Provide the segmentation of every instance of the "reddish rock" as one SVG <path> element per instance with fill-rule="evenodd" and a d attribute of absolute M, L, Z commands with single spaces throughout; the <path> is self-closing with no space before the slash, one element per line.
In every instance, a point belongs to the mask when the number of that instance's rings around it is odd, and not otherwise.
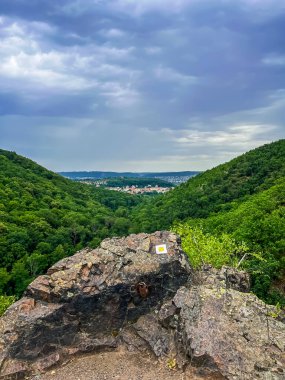
<path fill-rule="evenodd" d="M 15 360 L 7 360 L 4 365 L 1 369 L 0 375 L 0 379 L 10 380 L 18 380 L 25 379 L 26 376 L 29 372 L 29 368 L 27 364 L 23 362 Z"/>
<path fill-rule="evenodd" d="M 59 262 L 50 268 L 47 275 L 38 277 L 28 288 L 24 297 L 9 308 L 0 320 L 0 378 L 5 380 L 24 378 L 25 374 L 35 371 L 44 371 L 67 360 L 72 355 L 101 350 L 113 350 L 120 344 L 132 351 L 149 351 L 166 361 L 172 357 L 180 368 L 190 365 L 199 367 L 203 373 L 211 373 L 218 378 L 233 380 L 285 380 L 285 326 L 275 307 L 266 305 L 255 296 L 249 293 L 249 275 L 226 266 L 219 270 L 206 266 L 199 272 L 193 272 L 181 248 L 179 239 L 175 234 L 167 232 L 157 232 L 149 235 L 141 234 L 122 238 L 107 239 L 95 250 L 85 249 Z M 166 244 L 167 254 L 156 254 L 156 245 Z"/>
<path fill-rule="evenodd" d="M 35 366 L 40 372 L 44 372 L 54 366 L 60 363 L 61 356 L 60 355 L 57 351 L 56 353 L 54 353 L 36 361 L 36 365 Z"/>
<path fill-rule="evenodd" d="M 175 234 L 168 232 L 157 232 L 150 235 L 145 234 L 131 235 L 126 238 L 107 239 L 95 250 L 85 249 L 72 256 L 60 261 L 48 270 L 47 275 L 40 276 L 29 285 L 24 298 L 10 307 L 1 319 L 0 326 L 0 357 L 5 369 L 0 371 L 6 375 L 8 362 L 10 367 L 15 363 L 15 368 L 19 368 L 19 375 L 27 366 L 33 370 L 44 370 L 75 353 L 106 349 L 114 349 L 120 340 L 118 332 L 130 322 L 137 320 L 140 316 L 148 313 L 167 299 L 172 298 L 180 286 L 187 283 L 190 272 L 190 266 Z M 154 248 L 159 244 L 166 244 L 169 254 L 157 255 Z"/>
<path fill-rule="evenodd" d="M 31 312 L 35 307 L 36 305 L 36 301 L 34 299 L 28 298 L 30 299 L 26 298 L 28 299 L 21 299 L 24 301 L 20 304 L 19 309 L 19 313 L 23 314 L 27 314 Z"/>

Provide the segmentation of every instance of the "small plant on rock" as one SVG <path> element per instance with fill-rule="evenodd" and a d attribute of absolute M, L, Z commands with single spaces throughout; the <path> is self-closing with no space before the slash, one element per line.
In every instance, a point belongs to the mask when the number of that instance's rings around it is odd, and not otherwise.
<path fill-rule="evenodd" d="M 169 359 L 168 357 L 167 364 L 167 368 L 171 369 L 175 369 L 177 365 L 176 358 L 170 357 Z"/>

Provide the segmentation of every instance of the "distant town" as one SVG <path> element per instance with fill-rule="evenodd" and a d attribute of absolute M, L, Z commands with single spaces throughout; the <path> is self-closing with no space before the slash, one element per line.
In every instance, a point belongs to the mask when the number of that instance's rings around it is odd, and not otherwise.
<path fill-rule="evenodd" d="M 122 192 L 135 195 L 142 195 L 162 194 L 187 181 L 200 172 L 187 172 L 149 173 L 130 173 L 100 172 L 62 172 L 60 174 L 76 181 L 97 187 L 103 187 L 110 190 Z"/>
<path fill-rule="evenodd" d="M 132 185 L 134 186 L 118 187 L 106 187 L 107 189 L 112 190 L 123 192 L 130 194 L 137 195 L 142 194 L 161 193 L 165 193 L 174 188 L 172 187 L 161 187 L 157 185 L 155 186 L 151 186 L 149 185 L 142 188 Z"/>
<path fill-rule="evenodd" d="M 191 175 L 178 175 L 160 176 L 156 176 L 155 178 L 164 180 L 175 185 L 178 185 L 187 181 L 194 176 L 193 174 Z"/>
<path fill-rule="evenodd" d="M 157 193 L 159 194 L 164 193 L 176 187 L 164 180 L 158 179 L 149 179 L 150 184 L 144 184 L 147 183 L 147 178 L 139 179 L 134 180 L 136 184 L 131 184 L 132 181 L 129 177 L 128 179 L 122 178 L 111 178 L 113 179 L 96 180 L 92 180 L 88 179 L 84 180 L 80 180 L 79 182 L 98 187 L 103 187 L 110 190 L 122 192 L 135 195 L 144 194 L 149 194 Z M 124 182 L 128 182 L 129 184 L 124 185 Z M 155 182 L 159 182 L 159 184 L 154 184 Z"/>

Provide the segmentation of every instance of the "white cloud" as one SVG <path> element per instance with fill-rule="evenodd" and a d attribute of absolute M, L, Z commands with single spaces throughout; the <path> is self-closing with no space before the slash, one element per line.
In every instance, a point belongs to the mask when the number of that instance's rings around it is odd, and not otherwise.
<path fill-rule="evenodd" d="M 261 145 L 264 143 L 268 142 L 268 137 L 277 127 L 273 125 L 259 124 L 243 124 L 239 125 L 233 125 L 228 127 L 223 130 L 214 130 L 204 131 L 192 129 L 187 130 L 171 131 L 174 141 L 184 147 L 196 146 L 209 146 L 209 148 L 215 146 L 231 148 L 234 147 L 239 149 L 237 150 L 247 150 L 254 146 Z"/>
<path fill-rule="evenodd" d="M 53 51 L 46 53 L 38 52 L 34 54 L 27 54 L 23 52 L 3 58 L 0 64 L 0 76 L 1 76 L 15 80 L 14 84 L 10 81 L 10 85 L 17 85 L 19 80 L 26 81 L 28 86 L 39 84 L 40 86 L 70 90 L 84 90 L 88 88 L 96 86 L 96 81 L 91 81 L 67 70 L 66 69 L 72 65 L 72 58 L 68 54 L 64 54 Z"/>
<path fill-rule="evenodd" d="M 64 14 L 68 16 L 75 17 L 91 11 L 89 10 L 95 9 L 101 3 L 105 1 L 106 0 L 71 0 L 66 3 L 67 4 L 61 5 L 63 4 L 57 4 L 54 13 L 57 14 Z"/>
<path fill-rule="evenodd" d="M 48 89 L 56 91 L 69 93 L 71 91 L 82 92 L 92 89 L 97 96 L 101 96 L 106 105 L 132 105 L 139 99 L 138 91 L 134 86 L 140 75 L 140 71 L 129 69 L 124 63 L 129 60 L 135 49 L 131 46 L 117 47 L 110 44 L 101 44 L 90 43 L 86 45 L 77 45 L 69 47 L 50 45 L 45 39 L 46 35 L 54 32 L 54 28 L 44 23 L 38 22 L 33 22 L 28 25 L 24 22 L 17 22 L 6 18 L 2 20 L 4 25 L 0 33 L 0 75 L 2 90 L 12 90 L 22 94 L 24 89 L 28 89 L 28 92 Z M 121 32 L 117 29 L 110 29 L 108 33 L 118 36 Z"/>
<path fill-rule="evenodd" d="M 240 3 L 244 11 L 247 12 L 252 19 L 252 23 L 261 25 L 268 20 L 272 20 L 280 15 L 280 12 L 284 12 L 285 8 L 285 4 L 284 1 L 276 0 L 238 0 Z"/>

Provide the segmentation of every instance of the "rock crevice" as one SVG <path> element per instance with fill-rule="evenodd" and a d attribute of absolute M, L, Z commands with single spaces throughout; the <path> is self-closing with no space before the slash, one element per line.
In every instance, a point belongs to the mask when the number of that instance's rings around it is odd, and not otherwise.
<path fill-rule="evenodd" d="M 46 275 L 38 277 L 28 288 L 24 297 L 9 308 L 0 320 L 0 379 L 20 379 L 33 372 L 43 372 L 52 366 L 59 364 L 76 354 L 107 349 L 112 350 L 121 345 L 132 351 L 148 351 L 160 358 L 173 358 L 180 369 L 188 365 L 201 367 L 226 379 L 273 379 L 280 380 L 285 378 L 285 325 L 278 318 L 278 313 L 273 306 L 266 305 L 249 292 L 249 278 L 246 273 L 225 267 L 219 270 L 208 267 L 199 272 L 194 272 L 181 248 L 179 236 L 165 231 L 152 234 L 131 235 L 125 238 L 106 239 L 96 250 L 86 249 L 60 261 L 49 269 Z M 159 254 L 157 247 L 162 245 L 164 254 Z"/>
<path fill-rule="evenodd" d="M 44 357 L 55 357 L 57 361 L 77 352 L 87 352 L 105 347 L 115 347 L 118 343 L 118 334 L 122 328 L 160 305 L 167 299 L 173 297 L 180 286 L 187 283 L 191 270 L 188 262 L 180 246 L 179 239 L 175 234 L 167 232 L 158 232 L 150 235 L 144 234 L 132 235 L 125 238 L 106 239 L 96 250 L 85 249 L 68 258 L 62 260 L 50 268 L 46 275 L 40 276 L 29 285 L 24 298 L 12 305 L 1 320 L 0 331 L 0 346 L 3 376 L 11 372 L 19 364 L 28 371 L 37 368 L 43 370 Z M 167 254 L 156 254 L 156 245 L 166 244 Z"/>

